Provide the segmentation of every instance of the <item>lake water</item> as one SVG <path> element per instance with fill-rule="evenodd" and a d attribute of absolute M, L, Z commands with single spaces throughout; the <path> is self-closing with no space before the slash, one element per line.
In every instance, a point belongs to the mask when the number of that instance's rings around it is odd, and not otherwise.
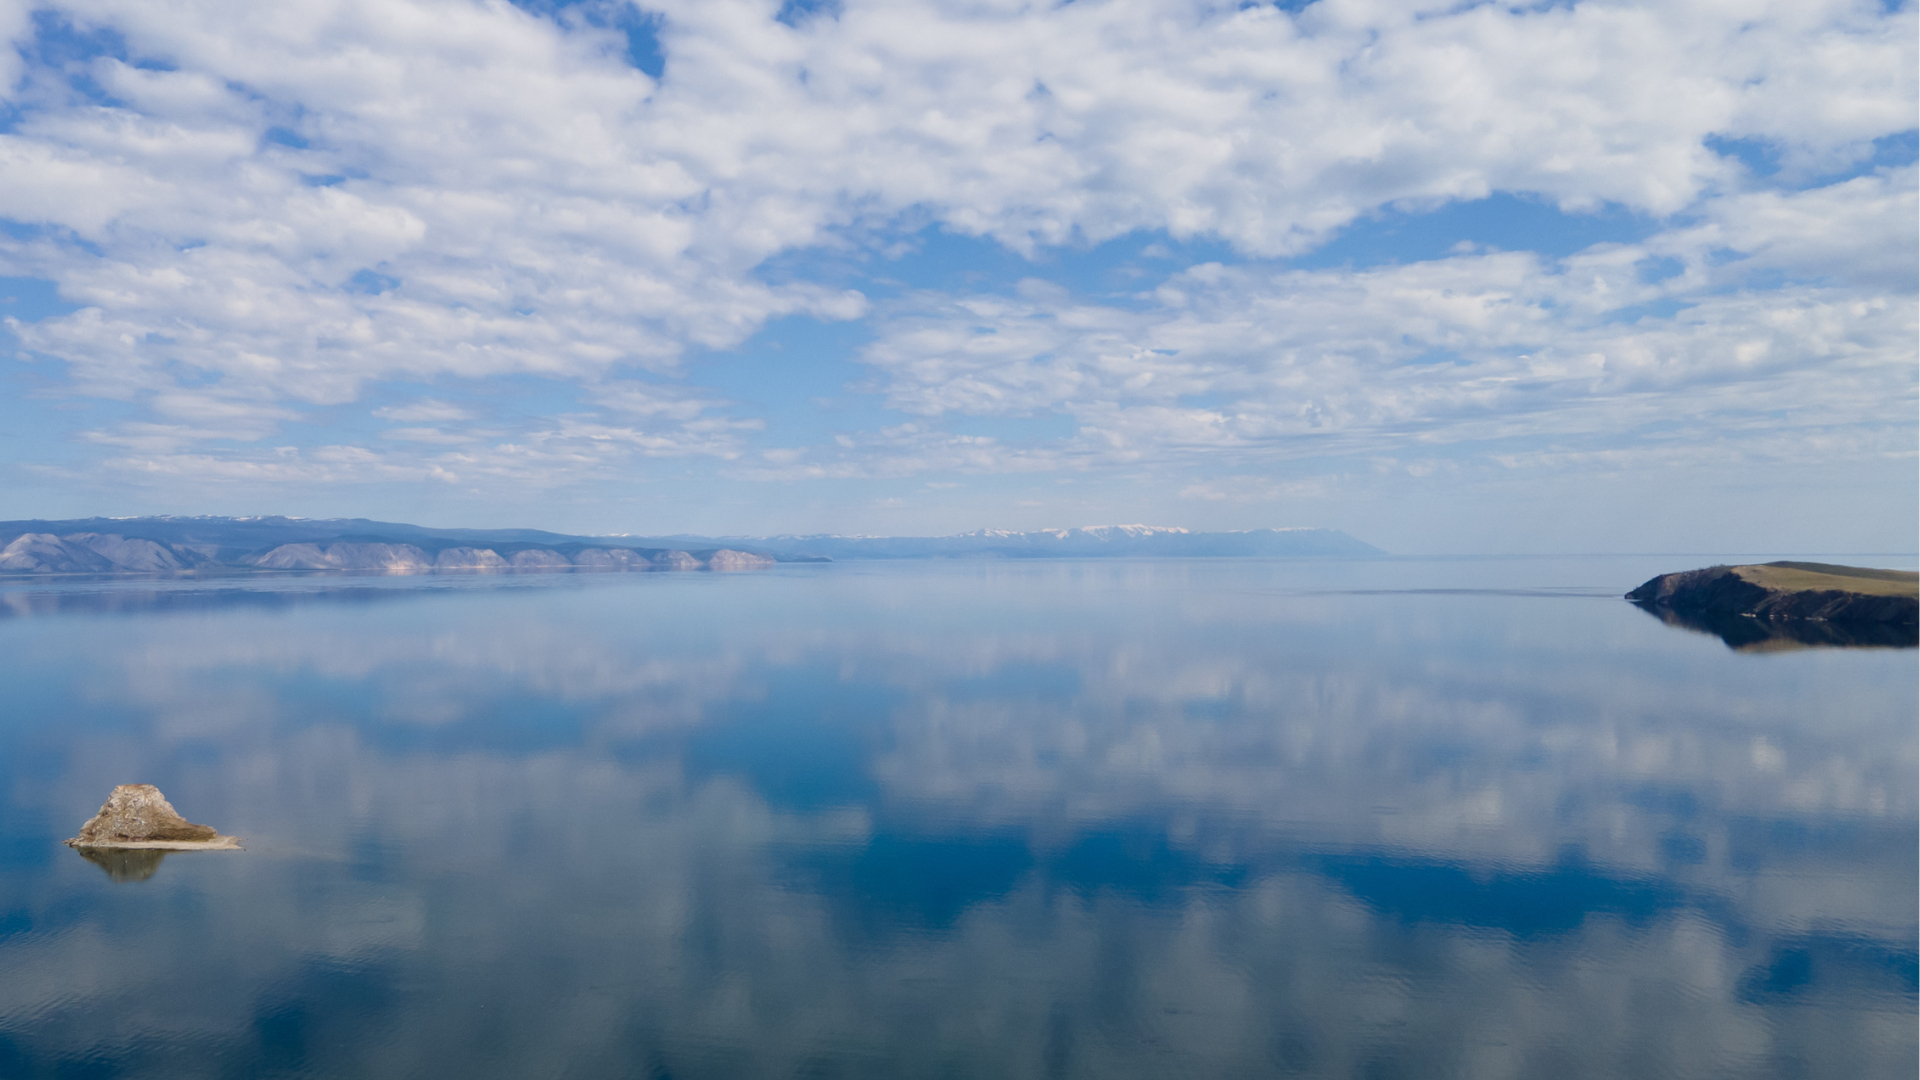
<path fill-rule="evenodd" d="M 750 573 L 0 584 L 0 1077 L 1838 1077 L 1911 1079 L 1916 1073 L 1916 651 L 1749 647 L 1667 625 L 1617 598 L 1653 573 L 1716 561 L 1706 558 L 837 564 Z M 93 863 L 62 845 L 119 782 L 157 783 L 186 817 L 244 837 L 248 850 Z"/>

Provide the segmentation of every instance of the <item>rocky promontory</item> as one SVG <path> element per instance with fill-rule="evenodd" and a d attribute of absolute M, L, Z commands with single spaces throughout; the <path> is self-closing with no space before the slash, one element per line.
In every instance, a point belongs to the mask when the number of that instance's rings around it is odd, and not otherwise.
<path fill-rule="evenodd" d="M 1868 631 L 1873 644 L 1910 644 L 1920 619 L 1920 573 L 1807 562 L 1781 561 L 1762 564 L 1713 567 L 1658 576 L 1626 594 L 1626 598 L 1659 615 L 1673 614 L 1711 622 L 1715 633 L 1727 619 L 1755 620 L 1769 625 L 1822 624 Z"/>
<path fill-rule="evenodd" d="M 220 834 L 212 827 L 189 822 L 178 813 L 157 787 L 147 784 L 124 784 L 114 788 L 96 816 L 84 825 L 77 836 L 67 841 L 68 846 L 83 849 L 107 848 L 120 849 L 202 850 L 233 850 L 239 847 L 238 839 Z"/>

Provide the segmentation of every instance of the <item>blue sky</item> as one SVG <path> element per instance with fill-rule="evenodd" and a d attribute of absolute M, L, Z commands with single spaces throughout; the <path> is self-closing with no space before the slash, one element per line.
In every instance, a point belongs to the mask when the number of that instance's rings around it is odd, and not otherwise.
<path fill-rule="evenodd" d="M 938 532 L 1130 522 L 1209 528 L 1331 525 L 1395 551 L 1912 551 L 1916 517 L 1916 17 L 1912 2 L 1480 4 L 945 0 L 598 2 L 78 0 L 0 5 L 0 517 L 275 512 L 591 532 Z"/>

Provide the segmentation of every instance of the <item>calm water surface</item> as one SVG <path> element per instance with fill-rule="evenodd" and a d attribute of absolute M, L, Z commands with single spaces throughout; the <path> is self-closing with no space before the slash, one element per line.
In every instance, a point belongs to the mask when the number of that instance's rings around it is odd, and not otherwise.
<path fill-rule="evenodd" d="M 1748 648 L 1661 623 L 1617 598 L 1673 558 L 1497 561 L 926 563 L 785 567 L 763 574 L 4 584 L 0 608 L 0 1077 L 1731 1077 L 1914 1077 L 1916 1070 L 1916 654 L 1912 649 Z M 158 783 L 187 817 L 245 837 L 248 850 L 93 864 L 62 845 L 118 782 Z"/>

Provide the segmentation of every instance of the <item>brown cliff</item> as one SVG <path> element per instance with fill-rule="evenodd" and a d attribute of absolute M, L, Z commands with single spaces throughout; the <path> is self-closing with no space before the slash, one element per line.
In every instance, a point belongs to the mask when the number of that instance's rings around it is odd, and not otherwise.
<path fill-rule="evenodd" d="M 1861 644 L 1914 645 L 1920 614 L 1920 573 L 1829 564 L 1782 561 L 1764 564 L 1716 567 L 1657 576 L 1625 595 L 1627 599 L 1673 624 L 1692 625 L 1718 633 L 1732 644 L 1742 622 L 1764 637 L 1785 636 L 1809 644 L 1858 640 Z"/>

